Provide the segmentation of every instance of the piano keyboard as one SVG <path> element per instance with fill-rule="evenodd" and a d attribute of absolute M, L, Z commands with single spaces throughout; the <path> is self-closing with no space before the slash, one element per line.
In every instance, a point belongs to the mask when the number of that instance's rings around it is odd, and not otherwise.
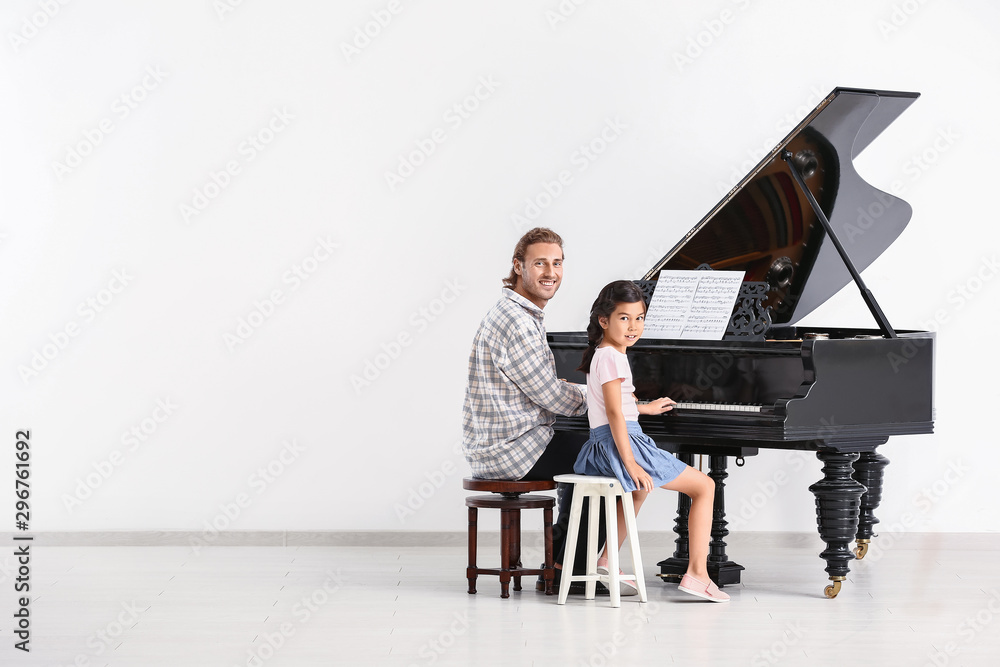
<path fill-rule="evenodd" d="M 719 412 L 745 413 L 758 414 L 764 412 L 764 406 L 752 404 L 709 403 L 685 402 L 679 402 L 674 405 L 674 410 L 697 410 Z M 649 402 L 648 400 L 638 400 L 637 404 L 645 404 Z"/>
<path fill-rule="evenodd" d="M 721 412 L 752 413 L 759 413 L 763 412 L 763 405 L 743 404 L 711 403 L 679 402 L 674 406 L 674 410 L 701 410 Z"/>

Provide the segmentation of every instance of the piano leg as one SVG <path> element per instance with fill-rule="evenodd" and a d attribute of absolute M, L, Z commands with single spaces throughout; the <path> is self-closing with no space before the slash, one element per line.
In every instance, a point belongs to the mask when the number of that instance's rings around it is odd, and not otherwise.
<path fill-rule="evenodd" d="M 857 452 L 840 452 L 819 450 L 817 456 L 823 463 L 823 479 L 808 488 L 816 497 L 818 531 L 827 548 L 819 555 L 828 563 L 825 569 L 833 583 L 825 588 L 826 597 L 833 598 L 840 592 L 841 583 L 849 572 L 848 561 L 855 557 L 848 548 L 858 531 L 860 500 L 866 489 L 852 477 L 853 470 L 852 463 L 860 457 Z"/>
<path fill-rule="evenodd" d="M 867 491 L 862 495 L 860 503 L 859 525 L 857 535 L 857 547 L 854 552 L 856 558 L 860 560 L 866 555 L 873 533 L 873 526 L 880 521 L 874 516 L 874 510 L 879 506 L 881 499 L 884 470 L 890 461 L 877 452 L 862 452 L 854 465 L 853 479 L 866 487 Z"/>
<path fill-rule="evenodd" d="M 715 481 L 715 489 L 713 517 L 708 565 L 709 572 L 720 587 L 729 584 L 740 584 L 741 571 L 745 569 L 742 565 L 729 561 L 726 551 L 726 543 L 724 539 L 728 534 L 725 506 L 725 481 L 728 477 L 727 466 L 728 460 L 726 456 L 714 456 L 709 457 L 710 469 L 708 476 Z"/>
<path fill-rule="evenodd" d="M 709 476 L 716 483 L 712 526 L 707 567 L 710 576 L 720 588 L 726 585 L 740 583 L 741 571 L 746 568 L 729 560 L 724 539 L 729 533 L 725 516 L 725 480 L 728 476 L 727 467 L 727 456 L 709 456 L 710 468 Z M 677 514 L 674 531 L 679 535 L 675 543 L 677 547 L 673 556 L 658 563 L 663 579 L 680 579 L 687 570 L 689 557 L 688 517 L 691 503 L 690 498 L 684 494 L 679 494 Z M 688 465 L 694 465 L 694 454 L 678 454 L 678 458 Z"/>

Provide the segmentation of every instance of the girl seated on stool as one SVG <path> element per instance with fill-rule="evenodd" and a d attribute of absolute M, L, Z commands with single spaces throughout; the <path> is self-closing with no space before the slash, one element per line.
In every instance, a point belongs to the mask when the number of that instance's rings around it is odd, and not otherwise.
<path fill-rule="evenodd" d="M 668 398 L 660 398 L 641 406 L 636 403 L 632 375 L 626 353 L 642 334 L 646 309 L 641 291 L 632 281 L 615 281 L 604 287 L 592 307 L 588 329 L 588 346 L 579 369 L 587 374 L 590 437 L 575 462 L 574 471 L 579 474 L 617 477 L 625 491 L 631 491 L 636 514 L 649 492 L 656 486 L 684 493 L 692 499 L 688 520 L 690 557 L 688 568 L 679 585 L 679 590 L 715 602 L 729 602 L 729 596 L 720 590 L 708 575 L 707 562 L 714 500 L 715 484 L 707 475 L 683 463 L 670 453 L 660 449 L 641 429 L 637 421 L 639 414 L 661 414 L 672 409 L 676 402 Z M 619 544 L 615 548 L 620 549 L 626 535 L 623 511 L 620 501 L 617 508 Z M 607 543 L 598 562 L 598 572 L 608 574 Z"/>

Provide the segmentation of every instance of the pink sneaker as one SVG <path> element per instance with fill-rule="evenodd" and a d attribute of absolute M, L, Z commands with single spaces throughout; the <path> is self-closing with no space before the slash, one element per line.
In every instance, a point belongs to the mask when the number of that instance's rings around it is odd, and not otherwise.
<path fill-rule="evenodd" d="M 678 587 L 679 590 L 704 599 L 714 602 L 730 602 L 730 596 L 720 590 L 714 582 L 710 580 L 707 584 L 685 573 Z"/>
<path fill-rule="evenodd" d="M 638 594 L 638 588 L 634 581 L 634 577 L 630 575 L 625 575 L 623 571 L 619 568 L 619 574 L 623 577 L 629 578 L 619 578 L 619 585 L 620 595 L 625 596 L 633 596 Z M 607 575 L 611 572 L 608 567 L 608 558 L 599 558 L 597 562 L 597 570 L 598 574 Z"/>

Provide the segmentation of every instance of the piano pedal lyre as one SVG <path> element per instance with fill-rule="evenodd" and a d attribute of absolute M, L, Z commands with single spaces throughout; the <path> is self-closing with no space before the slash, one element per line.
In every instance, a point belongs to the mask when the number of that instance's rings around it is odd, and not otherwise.
<path fill-rule="evenodd" d="M 856 540 L 857 546 L 854 552 L 855 558 L 859 560 L 864 558 L 867 553 L 869 549 L 870 539 L 860 538 Z"/>
<path fill-rule="evenodd" d="M 835 598 L 841 590 L 842 582 L 847 578 L 842 576 L 831 576 L 830 579 L 833 583 L 825 587 L 824 592 L 827 598 Z"/>

